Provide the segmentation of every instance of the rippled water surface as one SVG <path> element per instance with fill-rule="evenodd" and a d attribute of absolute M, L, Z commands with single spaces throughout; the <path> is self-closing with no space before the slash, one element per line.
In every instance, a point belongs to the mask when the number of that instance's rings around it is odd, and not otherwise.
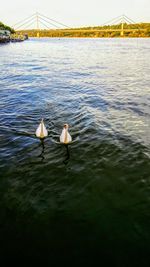
<path fill-rule="evenodd" d="M 31 39 L 25 42 L 9 44 L 0 46 L 0 167 L 1 171 L 0 186 L 0 222 L 1 252 L 5 261 L 7 257 L 10 261 L 23 259 L 21 266 L 28 266 L 31 262 L 36 260 L 47 266 L 60 266 L 64 263 L 70 265 L 81 266 L 114 266 L 118 267 L 127 266 L 150 266 L 149 254 L 150 250 L 150 60 L 150 39 Z M 73 142 L 67 148 L 59 143 L 59 137 L 64 123 L 68 123 Z M 42 144 L 35 136 L 35 130 L 43 116 L 49 135 Z"/>

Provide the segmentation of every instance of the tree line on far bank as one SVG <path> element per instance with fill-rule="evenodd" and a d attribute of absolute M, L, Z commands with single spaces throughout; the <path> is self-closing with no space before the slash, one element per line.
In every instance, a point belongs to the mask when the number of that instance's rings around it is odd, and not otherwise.
<path fill-rule="evenodd" d="M 14 30 L 14 29 L 9 26 L 6 25 L 1 22 L 0 23 L 0 30 L 7 30 L 11 32 L 12 33 L 16 32 Z"/>

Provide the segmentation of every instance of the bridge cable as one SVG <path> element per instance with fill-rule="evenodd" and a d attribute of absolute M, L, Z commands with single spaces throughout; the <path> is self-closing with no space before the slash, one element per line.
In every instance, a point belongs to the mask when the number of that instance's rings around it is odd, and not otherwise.
<path fill-rule="evenodd" d="M 119 16 L 115 18 L 110 20 L 103 24 L 101 25 L 104 26 L 109 25 L 113 23 L 115 21 L 116 21 L 122 17 L 120 16 Z"/>
<path fill-rule="evenodd" d="M 17 29 L 18 29 L 27 24 L 31 22 L 29 21 L 34 21 L 35 19 L 35 17 L 34 17 L 30 19 L 16 28 Z"/>
<path fill-rule="evenodd" d="M 39 22 L 43 25 L 49 30 L 51 30 L 44 22 L 40 21 L 40 20 L 39 18 Z"/>
<path fill-rule="evenodd" d="M 40 17 L 43 17 L 58 24 L 65 27 L 70 28 L 70 27 L 64 24 L 57 21 L 58 20 L 51 19 L 40 13 L 38 14 L 42 16 Z"/>
<path fill-rule="evenodd" d="M 14 24 L 13 27 L 14 27 L 19 24 L 23 23 L 24 21 L 28 20 L 37 14 L 34 14 L 30 16 Z"/>
<path fill-rule="evenodd" d="M 36 30 L 34 28 L 32 29 L 27 29 L 29 26 L 34 24 L 36 22 L 32 21 L 31 23 L 27 24 L 27 26 L 19 31 L 24 30 L 22 31 L 27 30 Z"/>
<path fill-rule="evenodd" d="M 39 18 L 42 20 L 43 20 L 50 25 L 54 26 L 59 29 L 61 28 L 55 24 L 50 22 L 46 20 L 40 16 Z"/>

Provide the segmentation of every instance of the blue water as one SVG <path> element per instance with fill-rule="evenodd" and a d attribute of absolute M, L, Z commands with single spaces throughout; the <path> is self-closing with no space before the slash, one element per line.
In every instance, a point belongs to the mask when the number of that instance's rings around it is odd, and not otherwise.
<path fill-rule="evenodd" d="M 45 266 L 60 266 L 64 264 L 70 266 L 85 266 L 113 266 L 117 267 L 128 266 L 150 266 L 149 252 L 150 248 L 150 114 L 150 39 L 62 39 L 36 38 L 20 43 L 5 44 L 0 46 L 0 174 L 0 213 L 1 259 L 10 262 L 22 262 L 21 266 L 28 266 L 32 263 L 37 262 Z M 68 148 L 59 144 L 59 137 L 64 123 L 68 123 L 73 142 Z M 43 144 L 35 136 L 35 131 L 42 117 L 49 133 Z"/>

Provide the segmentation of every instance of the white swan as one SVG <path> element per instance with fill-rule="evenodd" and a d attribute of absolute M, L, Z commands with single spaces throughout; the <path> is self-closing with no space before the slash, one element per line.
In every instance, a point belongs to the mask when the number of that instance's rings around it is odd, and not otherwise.
<path fill-rule="evenodd" d="M 48 132 L 44 124 L 44 122 L 42 118 L 41 122 L 38 127 L 35 134 L 36 134 L 37 137 L 41 139 L 46 138 L 44 137 L 48 136 Z"/>
<path fill-rule="evenodd" d="M 70 143 L 72 140 L 72 138 L 68 131 L 68 127 L 69 128 L 68 124 L 64 124 L 64 126 L 62 132 L 60 136 L 60 142 L 66 144 Z"/>

